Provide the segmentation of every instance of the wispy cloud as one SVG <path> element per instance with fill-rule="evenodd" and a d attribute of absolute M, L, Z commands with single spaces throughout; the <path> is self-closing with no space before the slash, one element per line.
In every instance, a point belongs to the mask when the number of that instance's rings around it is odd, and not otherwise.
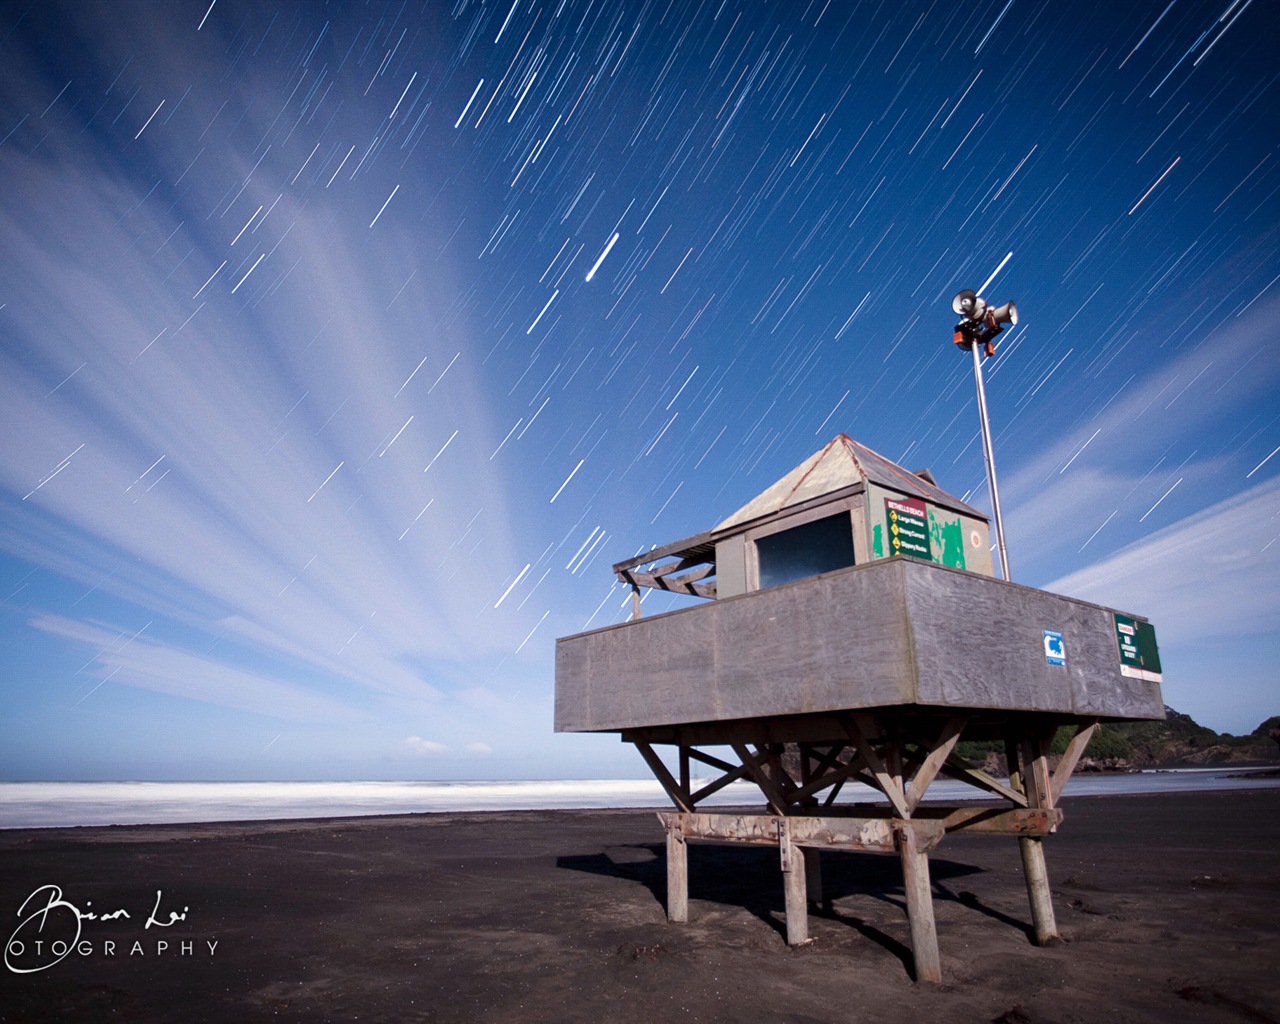
<path fill-rule="evenodd" d="M 1241 412 L 1280 389 L 1280 352 L 1273 342 L 1273 325 L 1280 312 L 1280 300 L 1271 300 L 1214 335 L 1212 345 L 1194 345 L 1178 358 L 1154 369 L 1113 363 L 1128 382 L 1103 409 L 1080 418 L 1079 426 L 1043 447 L 1000 481 L 1015 579 L 1027 580 L 1026 567 L 1031 566 L 1032 576 L 1065 557 L 1078 562 L 1105 553 L 1160 524 L 1212 503 L 1214 493 L 1232 493 L 1244 483 L 1245 474 L 1265 453 L 1268 434 L 1246 448 L 1243 441 L 1262 424 L 1241 420 L 1234 432 L 1230 428 Z M 1170 499 L 1154 517 L 1150 511 L 1167 493 Z M 1232 437 L 1234 446 L 1206 439 Z"/>
<path fill-rule="evenodd" d="M 0 353 L 0 484 L 7 493 L 0 545 L 67 578 L 237 644 L 406 699 L 432 699 L 440 692 L 429 666 L 510 650 L 538 619 L 531 612 L 484 616 L 490 595 L 471 580 L 500 578 L 517 559 L 505 485 L 488 456 L 496 442 L 472 339 L 464 323 L 440 315 L 448 300 L 447 267 L 419 274 L 419 246 L 389 223 L 380 225 L 377 244 L 302 191 L 266 187 L 246 158 L 228 152 L 223 179 L 248 182 L 239 210 L 272 209 L 249 227 L 194 217 L 206 196 L 166 210 L 146 206 L 142 189 L 92 149 L 91 136 L 65 128 L 50 139 L 60 170 L 0 153 L 7 194 L 0 201 L 0 234 L 8 251 L 25 254 L 9 275 L 13 299 L 2 312 L 9 342 Z M 130 671 L 158 689 L 165 667 L 184 674 L 196 665 L 154 650 Z M 240 270 L 210 279 L 214 257 L 236 233 L 246 252 Z M 201 669 L 232 680 L 236 669 L 206 659 Z M 175 163 L 189 155 L 159 152 L 154 159 Z"/>
<path fill-rule="evenodd" d="M 1141 614 L 1151 619 L 1164 646 L 1280 632 L 1280 481 L 1278 477 L 1171 525 L 1097 563 L 1048 583 L 1045 589 Z"/>
<path fill-rule="evenodd" d="M 127 686 L 298 723 L 325 724 L 351 723 L 367 717 L 360 708 L 324 696 L 307 687 L 285 684 L 277 676 L 246 670 L 169 645 L 155 642 L 135 631 L 113 629 L 103 624 L 77 621 L 53 616 L 39 616 L 30 623 L 33 628 L 95 651 L 85 669 L 86 681 L 80 686 L 80 701 L 90 697 L 98 687 L 106 685 Z"/>
<path fill-rule="evenodd" d="M 447 754 L 450 748 L 446 744 L 426 739 L 416 735 L 406 738 L 402 745 L 416 755 L 426 757 L 432 757 Z"/>

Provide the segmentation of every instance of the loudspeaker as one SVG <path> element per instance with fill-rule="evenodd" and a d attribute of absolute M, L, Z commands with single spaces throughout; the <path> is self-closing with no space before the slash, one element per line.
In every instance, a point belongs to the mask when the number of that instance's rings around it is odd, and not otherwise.
<path fill-rule="evenodd" d="M 1013 325 L 1017 325 L 1018 321 L 1018 313 L 1016 305 L 1014 301 L 1010 300 L 1002 306 L 990 310 L 988 315 L 997 323 Z"/>
<path fill-rule="evenodd" d="M 974 291 L 966 289 L 959 292 L 953 299 L 953 311 L 962 316 L 972 319 L 977 315 L 975 312 L 976 304 L 980 301 Z"/>

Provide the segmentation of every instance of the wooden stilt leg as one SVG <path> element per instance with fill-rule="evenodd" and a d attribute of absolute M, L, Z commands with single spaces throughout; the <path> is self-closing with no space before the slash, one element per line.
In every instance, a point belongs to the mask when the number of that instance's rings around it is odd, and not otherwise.
<path fill-rule="evenodd" d="M 786 819 L 779 821 L 779 837 L 781 864 L 783 873 L 787 939 L 788 945 L 801 945 L 808 941 L 808 909 L 806 895 L 806 852 L 792 843 L 786 827 Z"/>
<path fill-rule="evenodd" d="M 805 872 L 802 866 L 794 865 L 791 871 L 784 873 L 787 933 L 787 943 L 792 946 L 804 944 L 809 938 Z"/>
<path fill-rule="evenodd" d="M 1059 941 L 1042 842 L 1039 837 L 1019 836 L 1019 845 L 1032 916 L 1035 940 L 1038 945 L 1049 945 Z M 1052 808 L 1052 790 L 1047 768 L 1046 744 L 1041 737 L 1021 741 L 1011 737 L 1006 742 L 1011 788 L 1026 795 L 1029 808 Z"/>
<path fill-rule="evenodd" d="M 814 848 L 804 848 L 803 852 L 806 878 L 806 890 L 807 898 L 810 903 L 821 905 L 823 900 L 823 890 L 820 851 Z"/>
<path fill-rule="evenodd" d="M 902 863 L 916 981 L 922 982 L 940 983 L 942 979 L 927 855 L 917 849 L 914 833 L 909 826 L 897 831 L 898 844 Z"/>
<path fill-rule="evenodd" d="M 1048 879 L 1042 838 L 1037 837 L 1020 837 L 1020 848 L 1031 907 L 1037 945 L 1049 945 L 1059 940 Z M 1052 786 L 1047 760 L 1048 737 L 1042 735 L 1026 739 L 1023 744 L 1024 775 L 1023 782 L 1029 806 L 1034 808 L 1051 809 L 1053 805 Z"/>
<path fill-rule="evenodd" d="M 1018 837 L 1033 921 L 1036 943 L 1041 946 L 1054 944 L 1058 937 L 1042 842 L 1039 837 Z"/>
<path fill-rule="evenodd" d="M 670 923 L 684 923 L 688 921 L 688 887 L 687 844 L 676 820 L 668 826 L 666 846 L 667 874 L 667 915 Z"/>

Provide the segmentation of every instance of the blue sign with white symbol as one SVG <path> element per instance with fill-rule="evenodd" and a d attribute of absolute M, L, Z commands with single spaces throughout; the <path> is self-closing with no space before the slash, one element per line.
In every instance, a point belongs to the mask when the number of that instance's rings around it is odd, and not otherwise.
<path fill-rule="evenodd" d="M 1062 632 L 1045 629 L 1043 633 L 1043 640 L 1046 662 L 1050 665 L 1066 666 L 1066 655 Z"/>

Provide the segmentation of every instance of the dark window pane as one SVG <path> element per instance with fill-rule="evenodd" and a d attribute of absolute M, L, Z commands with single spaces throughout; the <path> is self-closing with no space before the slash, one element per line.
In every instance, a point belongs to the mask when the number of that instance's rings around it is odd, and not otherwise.
<path fill-rule="evenodd" d="M 756 541 L 761 587 L 769 587 L 849 566 L 855 564 L 850 515 L 845 512 L 763 537 Z"/>

